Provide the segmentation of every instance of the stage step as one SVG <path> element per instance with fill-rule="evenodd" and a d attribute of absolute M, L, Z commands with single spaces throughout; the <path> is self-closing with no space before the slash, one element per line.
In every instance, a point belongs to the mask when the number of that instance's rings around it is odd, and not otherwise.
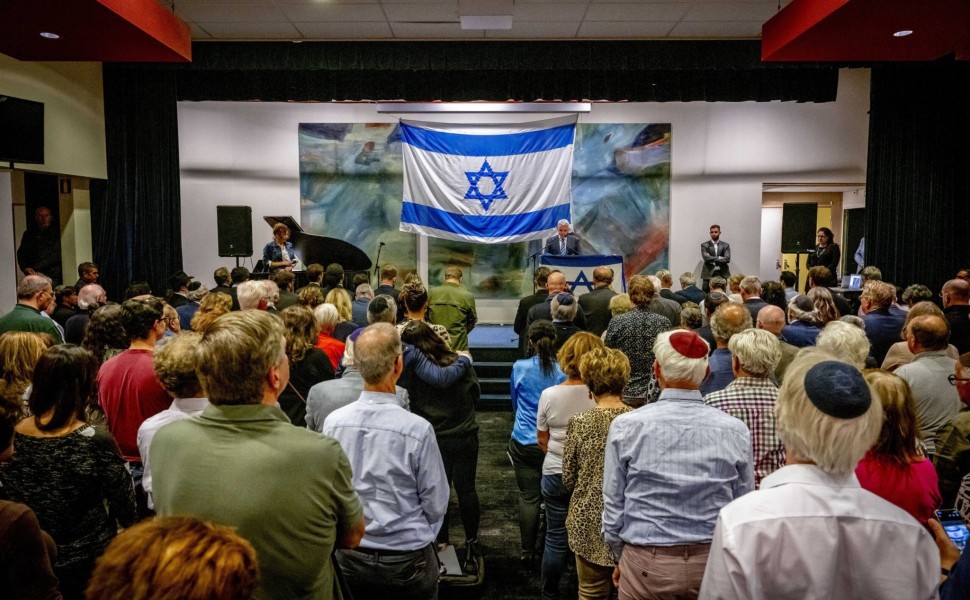
<path fill-rule="evenodd" d="M 498 348 L 494 347 L 478 348 L 473 347 L 469 350 L 474 358 L 474 367 L 478 376 L 481 389 L 480 408 L 497 409 L 508 409 L 512 406 L 509 392 L 510 380 L 513 364 L 519 357 L 518 348 Z"/>

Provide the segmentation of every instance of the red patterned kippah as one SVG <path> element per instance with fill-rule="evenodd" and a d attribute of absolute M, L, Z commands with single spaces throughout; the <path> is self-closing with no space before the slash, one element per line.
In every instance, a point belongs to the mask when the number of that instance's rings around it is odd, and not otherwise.
<path fill-rule="evenodd" d="M 673 334 L 668 338 L 671 345 L 678 353 L 687 358 L 696 359 L 708 357 L 708 347 L 702 338 L 692 331 L 681 331 Z"/>

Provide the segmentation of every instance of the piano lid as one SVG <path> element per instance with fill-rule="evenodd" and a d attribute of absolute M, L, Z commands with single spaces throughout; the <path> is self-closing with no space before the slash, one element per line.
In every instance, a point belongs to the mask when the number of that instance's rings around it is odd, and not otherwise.
<path fill-rule="evenodd" d="M 305 265 L 316 263 L 326 266 L 331 263 L 338 263 L 347 271 L 364 271 L 370 269 L 372 265 L 371 259 L 359 248 L 343 240 L 308 233 L 304 232 L 298 223 L 290 216 L 264 216 L 264 220 L 272 227 L 281 222 L 290 229 L 290 240 Z"/>

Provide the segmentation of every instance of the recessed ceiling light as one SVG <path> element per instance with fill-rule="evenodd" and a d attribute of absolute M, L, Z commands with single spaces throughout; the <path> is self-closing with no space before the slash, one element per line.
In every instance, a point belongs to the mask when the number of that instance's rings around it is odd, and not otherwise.
<path fill-rule="evenodd" d="M 910 35 L 914 32 L 911 30 L 899 30 L 901 31 L 897 31 L 892 35 L 895 37 L 905 37 Z"/>
<path fill-rule="evenodd" d="M 55 33 L 49 32 L 42 32 L 41 31 L 40 36 L 49 39 L 60 39 L 61 36 Z"/>

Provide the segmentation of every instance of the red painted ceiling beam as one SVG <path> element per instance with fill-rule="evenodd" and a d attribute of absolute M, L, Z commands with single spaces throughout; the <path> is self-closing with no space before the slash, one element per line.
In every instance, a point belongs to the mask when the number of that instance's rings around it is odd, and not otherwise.
<path fill-rule="evenodd" d="M 164 62 L 191 62 L 191 37 L 189 27 L 173 13 L 154 0 L 3 0 L 0 4 L 0 52 L 20 60 L 39 61 Z M 60 39 L 45 39 L 40 32 L 59 34 Z"/>
<path fill-rule="evenodd" d="M 795 0 L 764 24 L 762 31 L 762 61 L 931 61 L 953 54 L 960 58 L 970 58 L 970 2 L 964 0 L 845 0 Z M 910 30 L 913 34 L 903 37 L 894 37 L 894 32 Z"/>

